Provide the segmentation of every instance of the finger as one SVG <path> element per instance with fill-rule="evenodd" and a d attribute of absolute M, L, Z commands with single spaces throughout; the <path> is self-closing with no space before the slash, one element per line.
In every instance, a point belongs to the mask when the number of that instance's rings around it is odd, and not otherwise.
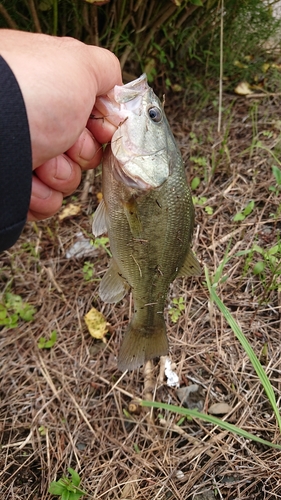
<path fill-rule="evenodd" d="M 62 204 L 63 199 L 63 195 L 62 193 L 52 189 L 44 183 L 33 174 L 32 183 L 32 188 L 29 211 L 28 216 L 28 220 L 39 220 L 47 218 L 55 214 L 60 208 Z"/>
<path fill-rule="evenodd" d="M 97 167 L 101 162 L 103 152 L 101 144 L 99 143 L 88 129 L 84 129 L 82 133 L 79 137 L 75 143 L 67 152 L 68 157 L 78 164 L 83 170 Z"/>
<path fill-rule="evenodd" d="M 91 118 L 87 121 L 87 127 L 93 135 L 99 142 L 103 144 L 111 141 L 113 135 L 117 128 L 105 118 L 105 116 L 101 113 L 94 107 Z"/>
<path fill-rule="evenodd" d="M 64 195 L 68 195 L 74 191 L 79 185 L 81 180 L 81 169 L 79 165 L 66 155 L 60 155 L 55 158 L 49 160 L 35 170 L 37 178 L 41 180 L 45 185 L 52 189 L 61 193 Z"/>

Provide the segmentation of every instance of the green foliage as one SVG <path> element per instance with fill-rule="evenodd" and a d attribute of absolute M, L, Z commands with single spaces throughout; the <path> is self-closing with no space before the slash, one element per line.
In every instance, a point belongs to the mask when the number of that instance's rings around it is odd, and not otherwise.
<path fill-rule="evenodd" d="M 88 261 L 85 261 L 82 269 L 84 280 L 87 281 L 87 282 L 92 280 L 94 272 L 94 264 Z"/>
<path fill-rule="evenodd" d="M 236 214 L 233 218 L 234 221 L 241 221 L 245 220 L 246 217 L 251 214 L 255 206 L 255 202 L 252 200 L 251 200 L 242 211 Z"/>
<path fill-rule="evenodd" d="M 197 188 L 198 187 L 199 187 L 201 181 L 199 177 L 197 176 L 193 178 L 191 182 L 190 186 L 192 190 L 196 190 Z"/>
<path fill-rule="evenodd" d="M 79 475 L 76 471 L 69 467 L 68 469 L 67 469 L 71 476 L 71 478 L 64 476 L 60 479 L 56 481 L 51 482 L 49 489 L 49 493 L 53 495 L 60 496 L 61 500 L 79 500 L 82 496 L 88 494 L 79 488 L 81 480 Z"/>
<path fill-rule="evenodd" d="M 151 0 L 144 0 L 135 3 L 130 0 L 112 0 L 100 6 L 94 2 L 66 0 L 40 0 L 36 2 L 22 2 L 22 0 L 3 0 L 1 4 L 0 27 L 10 27 L 28 31 L 42 32 L 62 36 L 72 36 L 87 43 L 98 44 L 111 50 L 121 59 L 122 68 L 132 75 L 137 76 L 146 70 L 149 81 L 160 85 L 162 90 L 165 88 L 174 90 L 185 89 L 188 96 L 193 99 L 195 94 L 209 98 L 211 81 L 217 90 L 220 61 L 220 28 L 221 4 L 220 0 Z M 264 80 L 264 64 L 269 58 L 264 46 L 265 42 L 277 34 L 280 26 L 280 20 L 274 18 L 268 4 L 262 0 L 249 0 L 242 2 L 235 0 L 224 0 L 224 86 L 230 85 L 232 90 L 237 82 Z M 267 75 L 267 81 L 275 77 L 277 86 L 280 79 L 277 69 L 270 65 Z"/>
<path fill-rule="evenodd" d="M 204 205 L 206 204 L 208 200 L 207 197 L 201 196 L 202 197 L 192 196 L 193 204 L 196 206 L 203 206 L 205 211 L 207 214 L 208 215 L 212 215 L 213 213 L 213 209 L 211 206 L 207 205 L 205 207 Z"/>
<path fill-rule="evenodd" d="M 36 310 L 34 307 L 23 301 L 21 295 L 17 295 L 8 292 L 4 294 L 0 303 L 0 326 L 5 326 L 9 328 L 14 328 L 18 326 L 18 321 L 21 319 L 27 322 L 33 321 Z"/>
<path fill-rule="evenodd" d="M 169 314 L 173 323 L 176 323 L 181 315 L 181 314 L 185 309 L 185 305 L 183 297 L 178 297 L 180 298 L 173 298 L 171 307 L 169 310 Z"/>
<path fill-rule="evenodd" d="M 278 424 L 279 430 L 281 430 L 281 417 L 273 388 L 262 365 L 242 331 L 228 309 L 225 306 L 216 293 L 216 288 L 222 276 L 225 263 L 229 260 L 227 249 L 223 261 L 217 271 L 216 275 L 211 278 L 206 266 L 205 269 L 206 285 L 207 285 L 211 300 L 215 303 L 237 338 L 248 356 L 253 367 L 259 379 L 274 413 Z M 162 409 L 180 414 L 187 418 L 203 420 L 242 437 L 276 449 L 281 449 L 281 445 L 272 443 L 248 432 L 226 421 L 209 414 L 199 412 L 198 410 L 188 409 L 182 407 L 154 401 L 140 401 L 140 406 Z M 266 356 L 267 350 L 267 346 L 263 347 L 262 356 Z"/>
<path fill-rule="evenodd" d="M 104 250 L 105 250 L 107 254 L 111 257 L 112 257 L 111 253 L 108 248 L 109 244 L 109 238 L 107 237 L 103 237 L 97 237 L 93 242 L 94 249 L 95 248 L 100 248 L 100 247 Z"/>
<path fill-rule="evenodd" d="M 281 170 L 275 165 L 273 165 L 272 168 L 272 172 L 275 179 L 276 184 L 269 187 L 269 190 L 273 192 L 278 197 L 281 190 Z"/>
<path fill-rule="evenodd" d="M 54 329 L 51 333 L 49 340 L 44 337 L 42 337 L 39 339 L 38 346 L 39 349 L 49 349 L 54 346 L 57 340 L 57 331 L 55 330 Z"/>
<path fill-rule="evenodd" d="M 252 348 L 248 342 L 242 331 L 227 308 L 225 306 L 216 293 L 215 288 L 211 283 L 207 267 L 205 267 L 205 273 L 207 285 L 211 298 L 217 306 L 230 326 L 249 358 L 251 363 L 257 374 L 267 396 L 273 410 L 275 414 L 279 429 L 281 432 L 281 416 L 277 405 L 274 391 L 272 386 L 261 364 Z"/>
<path fill-rule="evenodd" d="M 237 252 L 236 256 L 246 256 L 244 267 L 244 275 L 250 271 L 261 279 L 264 289 L 263 296 L 263 300 L 267 297 L 268 293 L 274 290 L 281 292 L 281 286 L 280 280 L 281 272 L 281 242 L 280 240 L 271 247 L 265 249 L 256 244 L 255 244 L 249 249 Z"/>

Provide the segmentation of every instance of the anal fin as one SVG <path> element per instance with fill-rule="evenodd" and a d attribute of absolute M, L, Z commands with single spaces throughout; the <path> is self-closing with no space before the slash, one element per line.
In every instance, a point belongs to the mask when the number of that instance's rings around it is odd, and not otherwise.
<path fill-rule="evenodd" d="M 130 288 L 129 284 L 122 277 L 118 267 L 114 259 L 111 259 L 109 267 L 102 279 L 100 284 L 99 293 L 100 297 L 104 302 L 109 303 L 115 303 L 121 300 L 129 290 Z"/>
<path fill-rule="evenodd" d="M 190 248 L 189 251 L 187 255 L 183 265 L 179 270 L 177 276 L 180 277 L 200 276 L 202 272 L 201 266 L 200 265 L 196 257 Z"/>

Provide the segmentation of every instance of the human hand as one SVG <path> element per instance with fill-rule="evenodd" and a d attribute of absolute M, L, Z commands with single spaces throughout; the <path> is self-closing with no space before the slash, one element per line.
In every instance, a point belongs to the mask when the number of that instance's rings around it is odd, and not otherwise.
<path fill-rule="evenodd" d="M 101 143 L 109 142 L 116 128 L 105 119 L 93 120 L 89 119 L 95 103 L 96 96 L 105 94 L 116 85 L 122 84 L 120 65 L 117 59 L 110 51 L 94 46 L 89 46 L 70 38 L 59 38 L 46 35 L 21 32 L 9 30 L 0 30 L 0 40 L 1 54 L 8 64 L 16 77 L 24 98 L 29 123 L 34 173 L 32 183 L 32 190 L 28 220 L 38 220 L 50 217 L 61 207 L 63 196 L 71 194 L 79 185 L 81 178 L 81 170 L 93 168 L 99 165 L 102 157 Z"/>

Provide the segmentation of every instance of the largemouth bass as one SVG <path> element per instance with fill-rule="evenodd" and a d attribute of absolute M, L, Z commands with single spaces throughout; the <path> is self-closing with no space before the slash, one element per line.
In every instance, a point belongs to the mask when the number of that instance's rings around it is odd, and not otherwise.
<path fill-rule="evenodd" d="M 119 353 L 118 366 L 121 371 L 134 369 L 142 365 L 149 359 L 168 354 L 168 343 L 163 313 L 170 283 L 178 276 L 200 275 L 201 271 L 200 266 L 190 247 L 194 223 L 194 211 L 191 194 L 188 186 L 181 156 L 166 118 L 162 104 L 147 83 L 146 74 L 123 86 L 117 86 L 105 97 L 97 99 L 96 108 L 118 127 L 105 151 L 103 163 L 102 182 L 103 199 L 94 215 L 93 232 L 95 236 L 108 232 L 112 257 L 109 267 L 101 282 L 99 292 L 101 299 L 109 303 L 119 302 L 131 287 L 134 304 L 134 313 L 126 331 Z"/>

